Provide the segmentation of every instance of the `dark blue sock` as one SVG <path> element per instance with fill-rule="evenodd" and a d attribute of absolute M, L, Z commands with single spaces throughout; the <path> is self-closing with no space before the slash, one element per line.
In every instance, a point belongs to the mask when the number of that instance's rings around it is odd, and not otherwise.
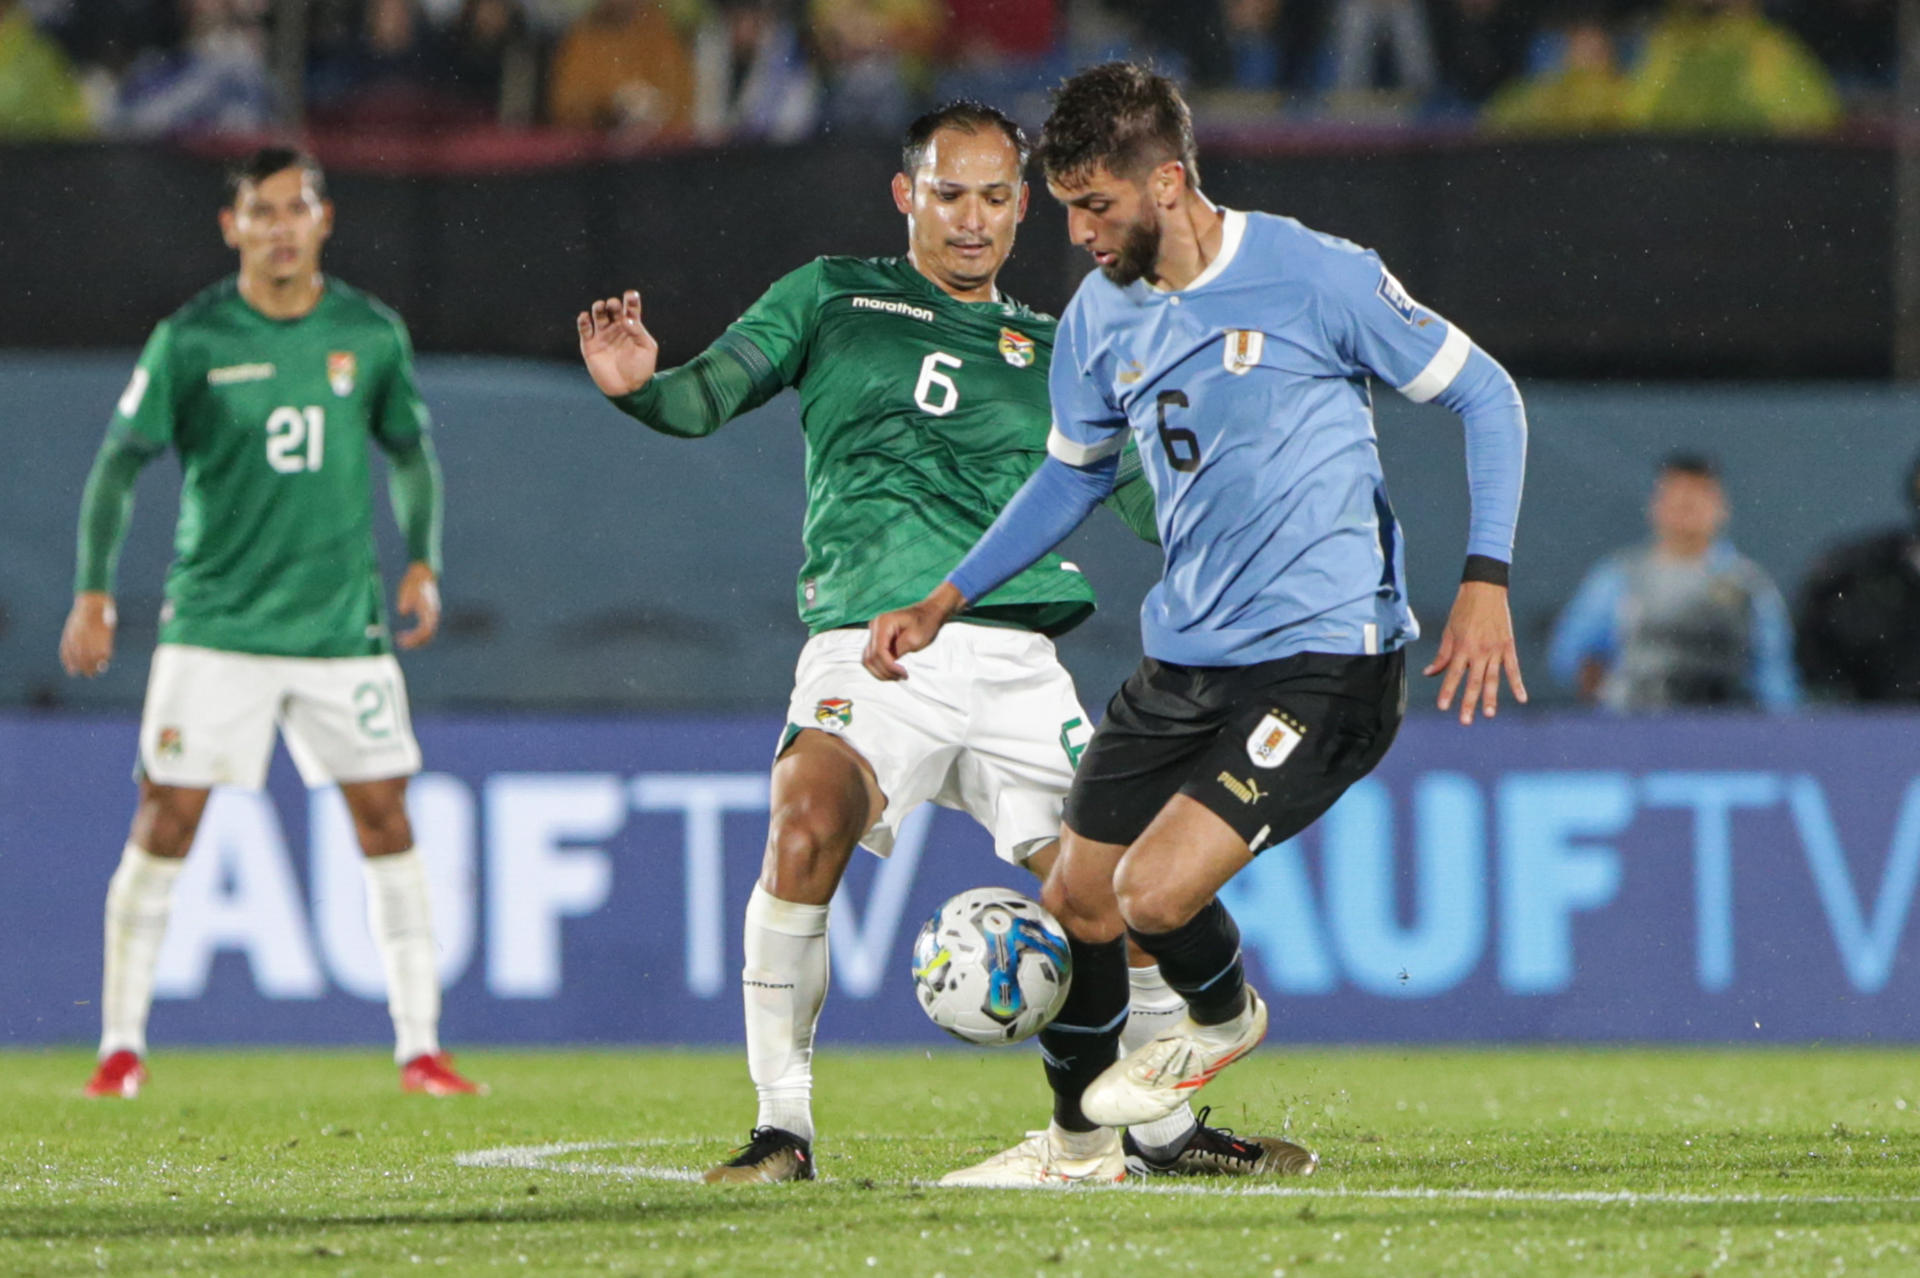
<path fill-rule="evenodd" d="M 1119 1036 L 1126 1020 L 1130 991 L 1125 938 L 1117 938 L 1109 942 L 1089 943 L 1069 937 L 1072 977 L 1068 998 L 1057 1017 L 1039 1035 L 1048 1082 L 1054 1093 L 1054 1121 L 1067 1131 L 1088 1132 L 1096 1127 L 1080 1110 L 1080 1099 L 1089 1083 L 1118 1059 Z"/>
<path fill-rule="evenodd" d="M 1190 1017 L 1200 1025 L 1222 1024 L 1241 1014 L 1245 1007 L 1245 984 L 1239 929 L 1217 897 L 1185 924 L 1165 933 L 1147 933 L 1128 929 L 1135 943 L 1155 959 L 1168 985 L 1187 1001 Z"/>

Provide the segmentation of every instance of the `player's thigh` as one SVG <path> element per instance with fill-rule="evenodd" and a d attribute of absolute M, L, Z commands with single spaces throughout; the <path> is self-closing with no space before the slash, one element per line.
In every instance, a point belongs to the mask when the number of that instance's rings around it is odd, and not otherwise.
<path fill-rule="evenodd" d="M 1223 728 L 1217 710 L 1206 702 L 1201 676 L 1184 668 L 1171 666 L 1146 658 L 1109 702 L 1101 724 L 1080 756 L 1065 807 L 1065 826 L 1090 842 L 1124 846 L 1131 844 L 1190 777 Z"/>
<path fill-rule="evenodd" d="M 219 784 L 259 789 L 264 783 L 272 751 L 276 718 L 286 687 L 271 658 L 175 644 L 161 644 L 154 652 L 143 709 L 139 740 L 139 775 L 159 786 L 203 790 Z"/>
<path fill-rule="evenodd" d="M 1235 708 L 1227 724 L 1180 791 L 1233 829 L 1252 854 L 1295 836 L 1328 810 L 1348 788 L 1378 765 L 1397 735 L 1405 704 L 1404 658 L 1398 653 L 1348 656 L 1310 653 L 1248 669 L 1228 682 L 1227 693 Z"/>
<path fill-rule="evenodd" d="M 1218 815 L 1184 794 L 1176 794 L 1119 860 L 1112 881 L 1119 914 L 1133 931 L 1150 934 L 1170 932 L 1193 918 L 1231 878 L 1252 861 L 1254 855 L 1244 837 Z"/>
<path fill-rule="evenodd" d="M 861 834 L 859 842 L 878 855 L 889 855 L 900 824 L 915 807 L 938 796 L 948 782 L 963 730 L 959 712 L 949 699 L 950 681 L 943 670 L 916 668 L 907 682 L 877 680 L 861 663 L 866 631 L 844 628 L 814 636 L 802 650 L 778 756 L 783 759 L 801 736 L 811 729 L 843 743 L 865 763 L 884 802 L 878 816 Z"/>
<path fill-rule="evenodd" d="M 361 657 L 283 659 L 291 688 L 282 711 L 282 725 L 290 753 L 305 783 L 310 787 L 384 780 L 409 776 L 420 771 L 421 755 L 413 730 L 405 684 L 399 664 L 391 654 Z"/>

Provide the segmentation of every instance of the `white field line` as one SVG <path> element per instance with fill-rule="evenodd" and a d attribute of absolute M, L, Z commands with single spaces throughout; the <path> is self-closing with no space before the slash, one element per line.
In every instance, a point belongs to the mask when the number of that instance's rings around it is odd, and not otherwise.
<path fill-rule="evenodd" d="M 624 1142 L 582 1142 L 503 1147 L 457 1155 L 455 1161 L 458 1166 L 482 1168 L 506 1168 L 552 1171 L 574 1174 L 668 1181 L 700 1182 L 701 1173 L 686 1169 L 656 1167 L 638 1163 L 622 1165 L 576 1161 L 552 1162 L 562 1155 L 620 1148 L 634 1148 L 686 1143 L 682 1141 L 645 1140 Z"/>
<path fill-rule="evenodd" d="M 1135 1179 L 1111 1188 L 1114 1192 L 1183 1196 L 1430 1201 L 1464 1201 L 1525 1204 L 1576 1204 L 1597 1206 L 1872 1205 L 1920 1205 L 1920 1196 L 1779 1195 L 1445 1188 L 1355 1188 L 1290 1184 L 1167 1184 Z M 474 1168 L 507 1168 L 652 1181 L 699 1182 L 702 1174 L 690 1169 L 637 1162 L 555 1161 L 567 1155 L 597 1151 L 685 1145 L 686 1141 L 656 1139 L 624 1142 L 582 1142 L 494 1148 L 455 1156 L 456 1165 Z M 879 1183 L 934 1188 L 934 1182 L 913 1179 Z"/>

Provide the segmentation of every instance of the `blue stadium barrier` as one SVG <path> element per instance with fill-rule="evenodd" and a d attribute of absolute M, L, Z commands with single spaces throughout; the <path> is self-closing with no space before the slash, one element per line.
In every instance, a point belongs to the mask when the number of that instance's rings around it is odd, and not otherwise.
<path fill-rule="evenodd" d="M 1267 851 L 1227 894 L 1245 935 L 1251 976 L 1274 1000 L 1276 1041 L 1630 1040 L 1743 1042 L 1920 1040 L 1920 952 L 1908 940 L 1920 866 L 1920 785 L 1915 718 L 1836 715 L 1789 720 L 1736 716 L 1637 721 L 1521 715 L 1466 730 L 1436 717 L 1409 722 L 1386 764 L 1303 838 Z M 418 724 L 430 768 L 411 793 L 417 831 L 430 863 L 446 993 L 445 1033 L 451 1043 L 737 1042 L 739 917 L 759 861 L 776 718 L 743 717 L 431 718 Z M 283 755 L 266 794 L 217 793 L 177 898 L 153 1020 L 154 1043 L 383 1042 L 389 1033 L 345 808 L 330 790 L 307 795 Z M 135 725 L 129 718 L 0 716 L 0 1043 L 88 1041 L 96 1032 L 102 895 L 126 831 Z M 985 883 L 1022 884 L 966 817 L 928 808 L 907 828 L 891 861 L 861 856 L 833 915 L 834 986 L 822 1032 L 828 1042 L 943 1042 L 910 997 L 908 952 L 919 925 L 948 894 Z"/>

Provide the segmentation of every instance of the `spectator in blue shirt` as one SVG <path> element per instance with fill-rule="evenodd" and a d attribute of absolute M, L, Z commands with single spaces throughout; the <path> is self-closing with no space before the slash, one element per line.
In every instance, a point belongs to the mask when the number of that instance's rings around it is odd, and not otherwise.
<path fill-rule="evenodd" d="M 1609 555 L 1591 570 L 1555 626 L 1549 658 L 1555 679 L 1576 689 L 1581 699 L 1620 712 L 1657 712 L 1684 706 L 1758 707 L 1774 713 L 1794 710 L 1800 696 L 1792 655 L 1791 627 L 1782 595 L 1760 567 L 1738 553 L 1723 536 L 1729 508 L 1716 467 L 1704 456 L 1678 453 L 1662 463 L 1649 506 L 1652 542 Z"/>

